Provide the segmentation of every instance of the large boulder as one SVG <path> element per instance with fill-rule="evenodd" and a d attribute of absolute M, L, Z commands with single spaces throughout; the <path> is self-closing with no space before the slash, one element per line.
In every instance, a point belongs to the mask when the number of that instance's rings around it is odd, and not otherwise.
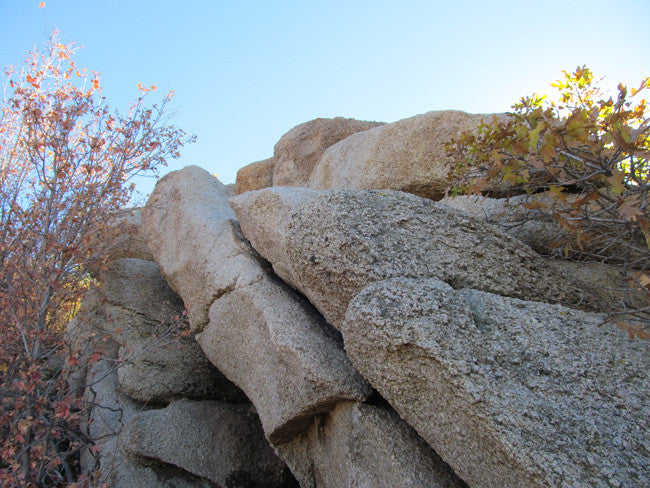
<path fill-rule="evenodd" d="M 97 325 L 120 346 L 118 356 L 121 365 L 118 371 L 118 378 L 122 391 L 138 401 L 160 403 L 179 398 L 210 398 L 236 402 L 245 400 L 245 395 L 213 366 L 193 339 L 180 335 L 184 319 L 183 302 L 171 289 L 162 276 L 160 267 L 154 262 L 126 258 L 113 261 L 100 275 L 102 304 L 86 322 L 86 328 Z"/>
<path fill-rule="evenodd" d="M 338 117 L 331 119 L 319 118 L 296 126 L 287 133 L 279 140 L 274 149 L 274 158 L 275 163 L 272 182 L 274 186 L 285 186 L 298 187 L 307 186 L 314 168 L 327 148 L 353 134 L 383 125 L 379 122 L 372 122 Z"/>
<path fill-rule="evenodd" d="M 589 487 L 645 486 L 650 477 L 648 379 L 650 352 L 646 343 L 632 339 L 616 325 L 604 324 L 605 316 L 544 303 L 524 301 L 469 289 L 457 291 L 437 279 L 393 279 L 368 285 L 350 304 L 342 330 L 348 355 L 355 365 L 401 415 L 470 486 L 498 488 Z"/>
<path fill-rule="evenodd" d="M 85 269 L 95 278 L 105 269 L 106 264 L 112 261 L 124 258 L 130 258 L 153 261 L 153 257 L 147 246 L 143 237 L 140 233 L 141 217 L 141 208 L 134 207 L 124 209 L 112 215 L 107 219 L 94 237 L 95 241 L 90 244 L 99 252 L 84 264 Z"/>
<path fill-rule="evenodd" d="M 267 277 L 255 283 L 236 289 L 219 298 L 210 309 L 210 321 L 202 333 L 197 334 L 197 341 L 213 364 L 244 391 L 256 407 L 266 434 L 272 443 L 283 442 L 305 429 L 317 414 L 329 412 L 337 402 L 349 400 L 363 401 L 371 392 L 369 385 L 354 369 L 345 354 L 339 339 L 315 310 L 297 296 L 293 291 Z"/>
<path fill-rule="evenodd" d="M 339 488 L 344 487 L 367 488 L 465 488 L 466 486 L 421 438 L 392 410 L 361 403 L 341 402 L 327 415 L 319 416 L 305 432 L 288 442 L 276 446 L 276 450 L 288 463 L 301 482 L 301 488 Z"/>
<path fill-rule="evenodd" d="M 170 464 L 153 464 L 143 457 L 137 458 L 127 453 L 131 446 L 131 439 L 126 434 L 125 425 L 147 413 L 146 407 L 132 400 L 121 392 L 118 385 L 114 357 L 107 355 L 91 367 L 87 381 L 86 399 L 91 407 L 86 433 L 95 446 L 92 450 L 86 449 L 81 452 L 80 465 L 82 473 L 92 475 L 99 486 L 109 486 L 113 488 L 207 488 L 213 485 L 201 478 Z M 170 432 L 165 432 L 157 442 L 178 438 L 170 436 Z"/>
<path fill-rule="evenodd" d="M 273 175 L 275 164 L 274 158 L 270 158 L 265 160 L 254 162 L 242 168 L 237 171 L 236 181 L 234 189 L 234 194 L 240 194 L 245 192 L 269 187 L 273 185 Z"/>
<path fill-rule="evenodd" d="M 448 110 L 431 112 L 376 127 L 366 131 L 357 133 L 333 145 L 326 150 L 313 170 L 307 186 L 317 189 L 340 188 L 369 189 L 388 189 L 399 190 L 434 199 L 441 198 L 449 185 L 448 174 L 453 162 L 446 154 L 445 144 L 463 131 L 477 128 L 481 122 L 490 120 L 492 115 L 472 114 Z"/>
<path fill-rule="evenodd" d="M 198 343 L 212 363 L 245 392 L 257 409 L 266 435 L 272 441 L 289 436 L 309 422 L 313 415 L 326 411 L 340 400 L 363 400 L 370 392 L 370 387 L 353 368 L 344 353 L 340 342 L 318 314 L 268 272 L 268 267 L 244 238 L 228 204 L 221 183 L 208 173 L 194 166 L 170 174 L 159 181 L 143 213 L 143 228 L 149 244 L 165 275 L 187 305 Z"/>
<path fill-rule="evenodd" d="M 341 326 L 349 301 L 369 283 L 393 277 L 436 277 L 451 284 L 454 288 L 470 287 L 508 296 L 593 307 L 606 307 L 610 304 L 595 303 L 591 295 L 583 291 L 571 277 L 561 274 L 527 246 L 496 228 L 435 202 L 402 192 L 387 191 L 333 190 L 319 191 L 308 189 L 274 187 L 244 194 L 231 199 L 231 204 L 240 220 L 242 230 L 257 251 L 272 263 L 274 271 L 282 278 L 303 293 L 336 328 Z"/>
<path fill-rule="evenodd" d="M 167 408 L 142 412 L 131 419 L 125 428 L 123 443 L 130 454 L 143 462 L 151 460 L 180 468 L 194 475 L 211 481 L 219 486 L 274 487 L 298 486 L 286 466 L 276 456 L 264 436 L 254 409 L 249 405 L 233 405 L 216 402 L 180 400 L 171 403 Z"/>
<path fill-rule="evenodd" d="M 236 287 L 259 280 L 263 272 L 259 264 L 250 252 L 250 247 L 241 236 L 234 214 L 227 201 L 231 193 L 224 185 L 206 171 L 196 166 L 188 166 L 181 170 L 172 172 L 159 180 L 142 213 L 142 232 L 168 283 L 183 300 L 188 310 L 190 323 L 194 331 L 199 331 L 207 324 L 209 307 L 215 299 Z"/>

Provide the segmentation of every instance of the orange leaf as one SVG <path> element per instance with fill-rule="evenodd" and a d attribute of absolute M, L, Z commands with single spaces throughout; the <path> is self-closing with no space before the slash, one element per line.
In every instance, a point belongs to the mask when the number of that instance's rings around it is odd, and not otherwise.
<path fill-rule="evenodd" d="M 40 8 L 44 8 L 46 6 L 46 2 L 40 2 L 39 5 Z"/>
<path fill-rule="evenodd" d="M 639 327 L 636 327 L 625 322 L 616 322 L 617 326 L 621 329 L 627 332 L 631 340 L 638 336 L 639 339 L 650 340 L 650 333 L 647 331 Z"/>
<path fill-rule="evenodd" d="M 26 79 L 28 83 L 32 84 L 35 88 L 39 88 L 40 86 L 37 82 L 37 78 L 30 76 L 32 75 L 27 75 Z"/>

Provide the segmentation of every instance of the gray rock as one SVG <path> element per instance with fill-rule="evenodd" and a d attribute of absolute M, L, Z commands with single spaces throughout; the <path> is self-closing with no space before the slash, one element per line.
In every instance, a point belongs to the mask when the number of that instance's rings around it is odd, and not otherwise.
<path fill-rule="evenodd" d="M 278 453 L 287 460 L 292 469 L 299 477 L 302 488 L 335 488 L 344 487 L 367 488 L 452 488 L 467 487 L 411 428 L 392 411 L 362 403 L 342 402 L 327 415 L 317 417 L 309 429 L 289 442 L 275 446 Z"/>
<path fill-rule="evenodd" d="M 224 487 L 286 487 L 296 485 L 287 467 L 277 457 L 265 439 L 255 411 L 251 405 L 232 405 L 208 401 L 195 402 L 181 399 L 163 409 L 144 412 L 134 417 L 125 428 L 124 441 L 127 450 L 138 459 L 151 459 L 174 466 Z"/>
<path fill-rule="evenodd" d="M 436 279 L 393 279 L 369 285 L 351 302 L 342 331 L 348 356 L 362 373 L 455 471 L 472 487 L 642 487 L 650 480 L 648 377 L 650 353 L 646 342 L 630 339 L 626 332 L 610 324 L 601 325 L 605 316 L 543 303 L 528 302 L 473 290 L 456 291 Z"/>
<path fill-rule="evenodd" d="M 353 134 L 370 129 L 383 123 L 337 117 L 332 119 L 319 118 L 296 126 L 287 133 L 279 140 L 274 149 L 274 167 L 272 181 L 273 186 L 289 186 L 296 187 L 307 186 L 312 172 L 326 149 Z"/>
<path fill-rule="evenodd" d="M 243 232 L 258 252 L 272 263 L 274 271 L 282 278 L 305 294 L 334 327 L 340 327 L 349 301 L 369 283 L 393 277 L 435 277 L 450 283 L 454 288 L 470 287 L 514 297 L 582 305 L 587 308 L 609 305 L 591 302 L 592 296 L 582 291 L 574 280 L 550 268 L 545 260 L 519 241 L 491 226 L 440 204 L 402 192 L 350 190 L 317 190 L 275 187 L 239 195 L 230 201 L 240 221 Z"/>
<path fill-rule="evenodd" d="M 100 277 L 103 295 L 108 302 L 145 316 L 152 321 L 166 324 L 177 323 L 182 320 L 183 302 L 169 286 L 163 277 L 159 266 L 154 262 L 135 259 L 120 259 L 110 263 Z"/>
<path fill-rule="evenodd" d="M 327 149 L 313 171 L 307 186 L 317 189 L 342 188 L 367 189 L 388 189 L 405 191 L 429 198 L 440 199 L 449 185 L 448 174 L 453 162 L 446 155 L 445 144 L 465 130 L 475 129 L 481 121 L 489 121 L 493 115 L 471 114 L 458 111 L 447 110 L 429 112 L 354 134 Z"/>
<path fill-rule="evenodd" d="M 254 257 L 247 242 L 241 236 L 234 214 L 226 201 L 232 192 L 206 171 L 195 166 L 189 166 L 181 170 L 172 172 L 159 180 L 143 211 L 142 232 L 168 283 L 182 298 L 188 310 L 190 323 L 195 331 L 199 331 L 207 324 L 209 307 L 215 299 L 233 289 L 261 279 L 263 272 L 258 262 Z"/>
<path fill-rule="evenodd" d="M 364 400 L 371 392 L 369 385 L 354 369 L 345 355 L 341 344 L 319 315 L 287 288 L 269 278 L 264 278 L 256 283 L 233 290 L 215 301 L 210 310 L 210 321 L 202 333 L 196 335 L 196 339 L 214 365 L 245 392 L 256 407 L 267 437 L 273 444 L 287 440 L 308 426 L 315 415 L 329 411 L 335 404 L 343 400 Z"/>
<path fill-rule="evenodd" d="M 121 365 L 117 372 L 121 390 L 130 397 L 141 402 L 154 403 L 167 402 L 179 398 L 202 399 L 216 399 L 227 402 L 247 402 L 245 394 L 225 377 L 207 358 L 199 346 L 193 339 L 187 338 L 158 337 L 154 336 L 146 339 L 130 339 L 118 350 Z"/>

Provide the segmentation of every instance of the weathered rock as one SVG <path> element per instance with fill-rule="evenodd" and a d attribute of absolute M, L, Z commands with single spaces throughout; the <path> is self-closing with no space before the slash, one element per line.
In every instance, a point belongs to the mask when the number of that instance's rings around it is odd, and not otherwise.
<path fill-rule="evenodd" d="M 117 259 L 130 258 L 153 261 L 153 257 L 140 233 L 141 217 L 141 208 L 136 207 L 125 209 L 115 214 L 105 222 L 101 234 L 101 242 L 95 242 L 93 246 L 100 251 L 97 257 L 86 262 L 83 267 L 93 276 L 97 277 L 103 270 L 106 264 Z"/>
<path fill-rule="evenodd" d="M 473 114 L 449 110 L 431 112 L 377 127 L 352 135 L 327 149 L 314 169 L 306 186 L 317 189 L 342 188 L 367 189 L 389 189 L 405 191 L 429 198 L 440 199 L 450 184 L 447 178 L 452 162 L 446 155 L 445 144 L 465 130 L 475 129 L 481 121 L 488 121 L 493 115 Z"/>
<path fill-rule="evenodd" d="M 605 316 L 537 302 L 527 302 L 469 289 L 457 291 L 439 280 L 395 279 L 371 284 L 352 300 L 342 330 L 347 351 L 356 367 L 471 487 L 641 487 L 650 479 L 648 377 L 650 354 L 647 343 L 630 339 L 627 333 L 612 325 L 601 325 Z"/>
<path fill-rule="evenodd" d="M 370 392 L 369 386 L 351 366 L 342 349 L 320 317 L 300 302 L 299 298 L 269 277 L 260 259 L 243 236 L 217 180 L 206 172 L 195 167 L 189 167 L 168 175 L 159 182 L 144 210 L 143 230 L 164 273 L 188 306 L 198 342 L 212 363 L 245 392 L 257 409 L 267 438 L 273 440 L 291 435 L 310 421 L 313 415 L 326 411 L 340 400 L 363 400 Z M 209 320 L 207 309 L 211 305 Z M 189 233 L 193 239 L 184 238 Z"/>
<path fill-rule="evenodd" d="M 234 194 L 240 194 L 245 192 L 269 187 L 273 185 L 273 174 L 275 163 L 274 157 L 265 160 L 254 162 L 238 170 L 234 190 Z"/>
<path fill-rule="evenodd" d="M 319 118 L 299 125 L 293 128 L 279 140 L 274 149 L 274 155 L 275 165 L 272 182 L 273 186 L 290 186 L 294 187 L 307 186 L 312 172 L 314 168 L 327 148 L 353 134 L 384 124 L 379 122 L 372 122 L 338 117 L 331 119 Z"/>
<path fill-rule="evenodd" d="M 226 200 L 231 193 L 220 182 L 206 171 L 195 166 L 188 166 L 181 170 L 172 172 L 159 180 L 143 211 L 142 232 L 168 283 L 182 298 L 188 310 L 190 323 L 195 331 L 201 330 L 208 321 L 208 310 L 213 301 L 220 296 L 237 287 L 259 280 L 263 273 L 259 264 L 250 252 L 250 247 L 241 236 L 234 214 Z"/>
<path fill-rule="evenodd" d="M 122 364 L 118 370 L 118 377 L 121 390 L 135 400 L 150 403 L 168 402 L 179 398 L 202 399 L 216 399 L 227 402 L 247 402 L 245 394 L 225 377 L 219 370 L 212 365 L 194 339 L 153 336 L 146 339 L 133 339 L 128 341 L 119 349 L 119 357 Z"/>
<path fill-rule="evenodd" d="M 266 277 L 260 281 L 231 291 L 215 301 L 210 310 L 210 321 L 202 333 L 195 337 L 213 364 L 245 392 L 257 409 L 267 438 L 274 444 L 285 441 L 308 426 L 314 415 L 329 411 L 336 403 L 346 400 L 363 401 L 372 391 L 368 384 L 352 367 L 334 333 L 322 319 L 307 303 L 303 303 L 293 291 Z"/>
<path fill-rule="evenodd" d="M 470 287 L 508 296 L 580 305 L 586 307 L 606 307 L 610 304 L 592 303 L 592 296 L 582 291 L 572 279 L 549 267 L 545 260 L 519 241 L 483 222 L 426 199 L 400 192 L 385 191 L 292 189 L 276 187 L 243 194 L 229 200 L 240 220 L 243 232 L 258 252 L 271 262 L 276 273 L 307 296 L 332 325 L 340 327 L 349 301 L 369 283 L 393 277 L 437 277 L 457 288 Z"/>
<path fill-rule="evenodd" d="M 570 203 L 576 201 L 582 196 L 574 194 L 564 195 L 565 201 L 556 201 L 551 192 L 521 195 L 498 199 L 477 195 L 467 196 L 447 197 L 440 201 L 469 215 L 486 221 L 501 228 L 514 237 L 531 246 L 534 250 L 543 255 L 564 256 L 566 251 L 570 257 L 578 259 L 604 261 L 611 263 L 629 263 L 632 268 L 645 267 L 647 259 L 647 246 L 643 237 L 639 235 L 632 245 L 629 238 L 625 237 L 627 225 L 614 224 L 610 222 L 599 225 L 596 220 L 590 221 L 589 229 L 578 243 L 576 234 L 563 228 L 553 216 L 552 209 L 563 211 L 572 209 Z M 594 214 L 604 207 L 608 206 L 610 202 L 598 201 L 588 204 Z"/>
<path fill-rule="evenodd" d="M 479 195 L 446 197 L 439 202 L 445 204 L 475 218 L 483 220 L 500 228 L 514 237 L 527 244 L 541 255 L 548 255 L 552 253 L 554 244 L 559 243 L 568 237 L 568 232 L 561 228 L 549 214 L 538 209 L 525 208 L 523 204 L 527 203 L 534 197 L 530 195 L 520 195 L 507 198 L 491 198 Z"/>
<path fill-rule="evenodd" d="M 101 273 L 102 284 L 99 296 L 90 301 L 94 308 L 77 320 L 83 319 L 87 347 L 93 348 L 83 356 L 88 357 L 99 350 L 102 345 L 101 338 L 108 336 L 120 346 L 117 356 L 119 360 L 118 379 L 123 392 L 138 401 L 158 403 L 184 397 L 216 399 L 233 402 L 246 401 L 245 395 L 213 366 L 193 339 L 181 337 L 179 326 L 183 324 L 183 305 L 181 300 L 169 287 L 162 277 L 159 266 L 153 262 L 131 259 L 120 259 L 109 264 L 107 269 Z M 91 333 L 95 335 L 89 343 Z"/>
<path fill-rule="evenodd" d="M 343 402 L 327 415 L 317 417 L 311 427 L 304 433 L 287 443 L 276 446 L 276 451 L 286 459 L 294 472 L 299 474 L 302 488 L 335 488 L 344 487 L 367 488 L 452 488 L 467 487 L 414 431 L 396 414 L 389 410 L 361 403 Z"/>
<path fill-rule="evenodd" d="M 137 458 L 151 459 L 180 468 L 199 477 L 212 481 L 219 486 L 281 487 L 298 486 L 287 468 L 277 457 L 264 436 L 254 409 L 249 405 L 233 405 L 208 401 L 197 402 L 181 399 L 163 409 L 144 412 L 134 417 L 125 428 L 124 444 L 129 452 Z"/>
<path fill-rule="evenodd" d="M 183 308 L 183 302 L 169 286 L 163 277 L 159 266 L 154 262 L 135 259 L 119 259 L 109 264 L 106 270 L 101 275 L 102 292 L 107 301 L 113 304 L 146 316 L 149 320 L 162 324 L 178 323 L 181 319 Z"/>

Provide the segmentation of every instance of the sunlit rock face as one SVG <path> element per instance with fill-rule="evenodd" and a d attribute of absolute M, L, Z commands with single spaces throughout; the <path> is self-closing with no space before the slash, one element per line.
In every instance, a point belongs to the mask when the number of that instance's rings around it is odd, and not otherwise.
<path fill-rule="evenodd" d="M 642 305 L 648 296 L 640 290 L 622 292 L 624 274 L 615 266 L 551 260 L 544 256 L 554 224 L 541 215 L 509 214 L 502 201 L 473 198 L 437 203 L 449 165 L 443 154 L 443 140 L 488 117 L 444 110 L 388 124 L 342 119 L 317 119 L 293 128 L 276 146 L 274 157 L 243 169 L 237 185 L 238 196 L 203 169 L 191 166 L 162 177 L 141 213 L 128 214 L 124 245 L 92 270 L 100 285 L 89 293 L 68 330 L 69 344 L 86 366 L 68 384 L 91 404 L 84 431 L 97 447 L 81 454 L 81 467 L 115 488 L 165 487 L 440 488 L 645 487 L 650 479 L 648 377 L 650 350 L 628 327 L 606 324 L 607 315 L 619 301 Z"/>

